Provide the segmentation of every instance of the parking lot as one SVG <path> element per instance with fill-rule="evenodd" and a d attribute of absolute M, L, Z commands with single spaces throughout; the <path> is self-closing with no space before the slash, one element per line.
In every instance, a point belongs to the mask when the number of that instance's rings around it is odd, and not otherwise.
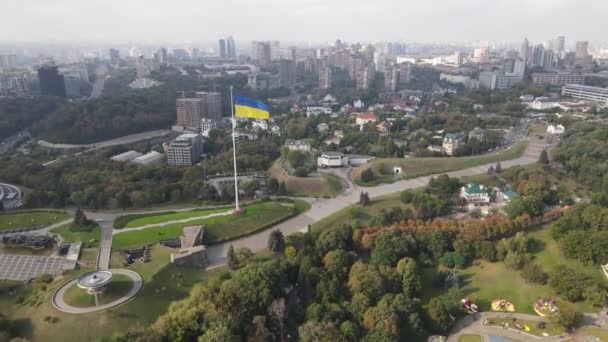
<path fill-rule="evenodd" d="M 64 258 L 42 256 L 22 255 L 14 255 L 2 254 L 0 257 L 0 279 L 6 280 L 23 281 L 35 278 L 41 274 L 47 273 L 53 275 L 57 275 L 66 269 L 73 269 L 76 263 L 68 261 Z"/>

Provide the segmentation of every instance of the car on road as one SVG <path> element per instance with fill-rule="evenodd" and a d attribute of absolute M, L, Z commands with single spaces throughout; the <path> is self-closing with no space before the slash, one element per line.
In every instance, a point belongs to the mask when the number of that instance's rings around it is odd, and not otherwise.
<path fill-rule="evenodd" d="M 105 221 L 101 218 L 97 218 L 96 220 L 95 218 L 95 222 L 103 222 Z"/>

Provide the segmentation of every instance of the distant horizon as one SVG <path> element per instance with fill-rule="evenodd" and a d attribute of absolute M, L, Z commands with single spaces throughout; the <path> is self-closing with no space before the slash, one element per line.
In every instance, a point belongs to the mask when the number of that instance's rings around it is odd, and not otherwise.
<path fill-rule="evenodd" d="M 241 41 L 262 40 L 325 43 L 333 41 L 338 37 L 348 42 L 397 41 L 435 42 L 491 41 L 496 42 L 517 42 L 526 37 L 535 42 L 543 42 L 563 34 L 570 41 L 585 40 L 601 44 L 608 40 L 605 35 L 608 25 L 603 24 L 608 16 L 608 1 L 582 0 L 575 2 L 564 0 L 430 0 L 422 2 L 407 0 L 379 0 L 372 2 L 364 0 L 259 0 L 254 3 L 244 0 L 229 0 L 209 3 L 192 0 L 180 0 L 169 3 L 159 0 L 132 0 L 128 1 L 108 0 L 64 0 L 60 2 L 39 0 L 23 0 L 0 14 L 3 30 L 0 40 L 1 44 L 100 42 L 114 44 L 134 42 L 193 42 L 210 41 L 230 35 Z"/>

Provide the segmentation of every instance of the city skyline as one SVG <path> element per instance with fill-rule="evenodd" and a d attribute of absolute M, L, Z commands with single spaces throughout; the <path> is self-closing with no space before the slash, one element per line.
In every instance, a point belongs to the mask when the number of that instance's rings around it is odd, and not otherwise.
<path fill-rule="evenodd" d="M 172 3 L 139 0 L 126 2 L 93 0 L 85 2 L 66 0 L 58 4 L 35 0 L 25 0 L 16 8 L 0 13 L 0 19 L 6 25 L 0 42 L 123 41 L 208 41 L 231 35 L 242 41 L 262 39 L 323 42 L 338 38 L 349 41 L 403 40 L 410 41 L 461 41 L 465 40 L 516 41 L 526 37 L 536 42 L 559 35 L 565 35 L 569 41 L 580 40 L 599 41 L 606 40 L 597 24 L 608 15 L 608 3 L 591 0 L 582 0 L 578 2 L 538 0 L 493 1 L 489 3 L 478 0 L 452 1 L 433 0 L 424 2 L 381 0 L 376 2 L 335 0 L 327 1 L 314 0 L 292 1 L 262 0 L 252 6 L 243 0 L 236 0 L 219 3 L 202 3 L 188 0 Z"/>

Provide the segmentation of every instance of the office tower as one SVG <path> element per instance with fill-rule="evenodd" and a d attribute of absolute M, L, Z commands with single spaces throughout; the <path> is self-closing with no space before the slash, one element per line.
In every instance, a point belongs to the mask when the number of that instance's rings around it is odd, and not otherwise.
<path fill-rule="evenodd" d="M 563 36 L 558 36 L 558 37 L 555 44 L 556 50 L 559 54 L 562 54 L 565 50 L 565 37 Z"/>
<path fill-rule="evenodd" d="M 222 117 L 222 97 L 221 93 L 217 92 L 196 92 L 195 96 L 203 101 L 201 107 L 201 115 L 198 122 L 200 122 L 200 118 L 204 118 L 211 119 L 220 120 Z"/>
<path fill-rule="evenodd" d="M 532 73 L 532 80 L 533 84 L 538 85 L 549 84 L 556 85 L 579 84 L 584 84 L 585 76 L 579 73 L 557 72 L 552 73 Z"/>
<path fill-rule="evenodd" d="M 230 58 L 235 58 L 237 57 L 235 41 L 233 37 L 231 36 L 226 39 L 226 47 L 227 57 Z"/>
<path fill-rule="evenodd" d="M 176 100 L 177 125 L 182 127 L 186 129 L 198 132 L 200 128 L 201 121 L 204 103 L 202 98 L 180 98 Z"/>
<path fill-rule="evenodd" d="M 116 64 L 119 62 L 120 58 L 120 54 L 119 50 L 112 48 L 109 51 L 109 53 L 111 64 Z"/>
<path fill-rule="evenodd" d="M 608 106 L 608 88 L 581 85 L 571 84 L 567 84 L 562 87 L 562 96 L 566 96 L 579 99 L 596 102 L 603 105 Z"/>
<path fill-rule="evenodd" d="M 40 91 L 42 95 L 48 95 L 62 97 L 66 98 L 66 92 L 64 76 L 59 74 L 57 65 L 52 64 L 47 64 L 39 67 L 38 72 L 38 77 L 40 85 Z"/>
<path fill-rule="evenodd" d="M 540 65 L 544 70 L 548 71 L 552 70 L 556 66 L 557 62 L 555 53 L 551 50 L 544 50 L 542 56 L 541 65 Z"/>
<path fill-rule="evenodd" d="M 287 59 L 281 59 L 279 65 L 279 82 L 281 87 L 290 88 L 294 87 L 296 82 L 296 66 L 294 61 Z"/>
<path fill-rule="evenodd" d="M 289 48 L 289 59 L 291 59 L 294 63 L 297 62 L 297 48 L 294 46 L 293 46 Z"/>
<path fill-rule="evenodd" d="M 269 67 L 271 64 L 271 48 L 269 43 L 265 42 L 259 42 L 256 44 L 257 52 L 257 57 L 258 65 L 261 67 Z"/>
<path fill-rule="evenodd" d="M 182 48 L 176 48 L 178 49 L 173 49 L 173 57 L 175 57 L 177 59 L 186 59 L 188 56 L 188 54 L 186 50 Z"/>
<path fill-rule="evenodd" d="M 170 142 L 167 148 L 167 163 L 171 166 L 191 166 L 200 161 L 203 150 L 203 146 L 202 137 L 198 134 L 182 134 Z"/>
<path fill-rule="evenodd" d="M 576 58 L 586 58 L 588 55 L 588 42 L 586 41 L 577 41 L 576 44 Z"/>
<path fill-rule="evenodd" d="M 520 58 L 524 60 L 527 64 L 530 58 L 530 47 L 529 42 L 527 38 L 525 38 L 522 43 L 520 47 L 519 54 Z"/>
<path fill-rule="evenodd" d="M 226 41 L 223 39 L 219 39 L 219 57 L 224 58 L 226 57 Z"/>
<path fill-rule="evenodd" d="M 477 61 L 479 63 L 488 63 L 490 59 L 489 56 L 489 48 L 487 47 L 483 48 L 476 48 L 474 51 L 474 57 Z"/>
<path fill-rule="evenodd" d="M 271 52 L 271 60 L 277 60 L 281 58 L 282 57 L 281 55 L 280 42 L 278 41 L 271 41 L 270 43 L 269 41 Z"/>
<path fill-rule="evenodd" d="M 308 73 L 315 73 L 317 69 L 317 60 L 315 57 L 309 56 L 305 58 L 304 65 L 304 71 Z"/>
<path fill-rule="evenodd" d="M 161 48 L 160 51 L 160 62 L 163 63 L 167 63 L 167 49 L 165 48 Z"/>
<path fill-rule="evenodd" d="M 531 65 L 536 66 L 542 66 L 544 48 L 542 44 L 540 44 L 535 46 L 532 50 L 531 57 Z"/>
<path fill-rule="evenodd" d="M 374 53 L 373 61 L 375 65 L 378 72 L 384 73 L 386 64 L 386 56 L 383 52 L 379 51 L 378 51 Z"/>
<path fill-rule="evenodd" d="M 395 92 L 397 89 L 398 78 L 399 72 L 397 68 L 393 65 L 392 65 L 385 67 L 385 73 L 384 71 L 385 78 L 384 87 L 385 91 L 391 92 Z"/>
<path fill-rule="evenodd" d="M 322 89 L 329 89 L 331 88 L 332 76 L 332 72 L 330 67 L 328 66 L 323 66 L 319 71 L 319 88 Z"/>

